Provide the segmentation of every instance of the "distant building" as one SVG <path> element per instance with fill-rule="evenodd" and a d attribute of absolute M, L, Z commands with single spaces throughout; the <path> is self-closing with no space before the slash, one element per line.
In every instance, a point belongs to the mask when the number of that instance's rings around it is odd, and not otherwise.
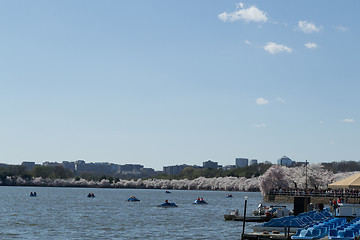
<path fill-rule="evenodd" d="M 205 162 L 203 162 L 203 168 L 216 169 L 218 168 L 218 162 L 214 162 L 210 160 L 209 160 Z"/>
<path fill-rule="evenodd" d="M 139 164 L 127 164 L 123 165 L 119 165 L 119 173 L 122 174 L 141 174 L 144 168 L 144 166 Z"/>
<path fill-rule="evenodd" d="M 75 162 L 64 161 L 63 160 L 62 165 L 65 169 L 69 169 L 70 170 L 73 172 L 75 171 Z"/>
<path fill-rule="evenodd" d="M 258 160 L 256 159 L 251 159 L 250 162 L 250 166 L 253 165 L 257 165 L 258 164 Z"/>
<path fill-rule="evenodd" d="M 236 165 L 227 165 L 221 168 L 224 170 L 228 170 L 236 168 Z"/>
<path fill-rule="evenodd" d="M 25 167 L 26 167 L 27 170 L 30 171 L 35 167 L 35 162 L 29 162 L 24 161 L 21 165 Z"/>
<path fill-rule="evenodd" d="M 4 163 L 0 163 L 0 167 L 4 167 L 4 168 L 8 166 L 8 165 Z"/>
<path fill-rule="evenodd" d="M 295 162 L 291 160 L 291 159 L 286 156 L 283 156 L 283 157 L 277 160 L 277 164 L 279 165 L 286 166 L 290 166 L 294 165 Z"/>
<path fill-rule="evenodd" d="M 59 166 L 63 164 L 61 164 L 56 162 L 52 162 L 46 161 L 41 165 L 46 166 Z"/>
<path fill-rule="evenodd" d="M 248 161 L 250 161 L 246 158 L 236 158 L 235 161 L 236 167 L 238 168 L 247 167 L 248 165 Z"/>
<path fill-rule="evenodd" d="M 272 165 L 273 164 L 269 161 L 265 161 L 264 164 L 268 164 Z"/>
<path fill-rule="evenodd" d="M 181 174 L 182 170 L 187 167 L 192 167 L 189 165 L 184 164 L 182 165 L 166 166 L 163 167 L 163 172 L 168 175 L 177 175 Z"/>
<path fill-rule="evenodd" d="M 75 162 L 75 173 L 78 174 L 82 172 L 90 172 L 98 175 L 105 174 L 113 174 L 117 172 L 118 170 L 118 164 L 109 163 L 107 162 L 85 163 L 85 161 L 83 160 L 79 160 Z"/>

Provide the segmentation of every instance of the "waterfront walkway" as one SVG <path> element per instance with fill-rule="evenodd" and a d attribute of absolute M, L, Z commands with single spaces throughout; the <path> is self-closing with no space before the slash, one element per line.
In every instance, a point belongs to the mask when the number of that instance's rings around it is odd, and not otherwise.
<path fill-rule="evenodd" d="M 265 201 L 282 202 L 293 202 L 294 197 L 311 197 L 311 202 L 315 203 L 319 203 L 330 204 L 330 201 L 336 200 L 337 202 L 339 198 L 342 203 L 360 203 L 360 190 L 356 189 L 345 189 L 333 190 L 335 189 L 320 190 L 310 189 L 306 191 L 302 189 L 274 189 L 269 192 L 269 194 L 263 197 Z"/>

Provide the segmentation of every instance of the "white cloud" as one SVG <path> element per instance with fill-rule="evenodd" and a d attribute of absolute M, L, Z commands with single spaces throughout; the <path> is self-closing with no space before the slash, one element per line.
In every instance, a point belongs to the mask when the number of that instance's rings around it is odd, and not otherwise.
<path fill-rule="evenodd" d="M 269 103 L 269 101 L 268 100 L 261 97 L 256 99 L 256 104 L 260 105 L 264 105 Z"/>
<path fill-rule="evenodd" d="M 240 10 L 228 13 L 224 12 L 218 15 L 219 19 L 225 22 L 232 22 L 236 21 L 241 20 L 245 22 L 265 22 L 269 21 L 265 13 L 257 8 L 256 6 L 252 6 L 248 8 L 244 8 L 244 5 L 241 3 L 237 5 L 237 8 L 240 8 Z"/>
<path fill-rule="evenodd" d="M 300 30 L 306 33 L 319 32 L 320 30 L 321 29 L 314 24 L 310 22 L 304 21 L 299 21 L 298 24 L 298 28 L 299 26 Z"/>
<path fill-rule="evenodd" d="M 258 128 L 265 127 L 266 127 L 266 124 L 265 123 L 262 123 L 258 124 L 254 124 L 254 127 Z"/>
<path fill-rule="evenodd" d="M 350 118 L 346 118 L 348 119 L 343 119 L 342 121 L 347 123 L 351 123 L 355 122 L 355 120 Z"/>
<path fill-rule="evenodd" d="M 268 42 L 266 46 L 265 45 L 264 50 L 270 53 L 271 54 L 277 54 L 282 52 L 286 52 L 291 53 L 292 51 L 292 49 L 284 45 L 273 43 L 275 42 Z"/>
<path fill-rule="evenodd" d="M 319 46 L 315 43 L 312 43 L 308 42 L 310 43 L 305 43 L 305 47 L 310 48 L 308 49 L 313 49 L 318 47 Z"/>
<path fill-rule="evenodd" d="M 345 32 L 349 30 L 350 29 L 341 25 L 339 25 L 335 27 L 338 31 Z"/>

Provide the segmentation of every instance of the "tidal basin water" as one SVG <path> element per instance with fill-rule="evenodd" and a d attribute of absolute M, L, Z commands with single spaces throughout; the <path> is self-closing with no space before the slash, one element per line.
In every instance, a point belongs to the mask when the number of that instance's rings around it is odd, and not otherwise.
<path fill-rule="evenodd" d="M 242 231 L 242 222 L 230 221 L 224 221 L 223 215 L 228 213 L 232 210 L 239 209 L 239 213 L 243 213 L 245 196 L 248 196 L 248 204 L 247 211 L 250 215 L 252 210 L 256 208 L 262 198 L 261 193 L 239 192 L 231 192 L 234 198 L 225 198 L 228 192 L 171 190 L 170 194 L 164 190 L 136 189 L 75 188 L 29 187 L 14 187 L 0 186 L 0 209 L 1 213 L 0 224 L 0 239 L 239 239 Z M 166 199 L 177 204 L 178 208 L 163 208 L 156 206 L 163 203 Z M 192 204 L 197 197 L 203 197 L 209 204 L 201 205 Z M 128 202 L 127 199 L 132 195 L 136 196 L 141 202 Z M 246 223 L 246 231 L 253 231 L 250 227 L 252 223 Z M 88 198 L 87 193 L 95 193 L 96 198 Z M 30 192 L 37 192 L 37 197 L 29 197 Z"/>

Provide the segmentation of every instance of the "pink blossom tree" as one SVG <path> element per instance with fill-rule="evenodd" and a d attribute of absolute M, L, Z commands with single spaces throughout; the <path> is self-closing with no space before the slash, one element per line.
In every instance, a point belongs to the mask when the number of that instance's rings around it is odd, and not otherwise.
<path fill-rule="evenodd" d="M 278 165 L 273 165 L 261 176 L 259 178 L 259 183 L 260 191 L 261 191 L 263 195 L 268 195 L 271 189 L 278 188 L 288 188 L 289 186 L 288 177 L 288 173 L 286 168 Z"/>

